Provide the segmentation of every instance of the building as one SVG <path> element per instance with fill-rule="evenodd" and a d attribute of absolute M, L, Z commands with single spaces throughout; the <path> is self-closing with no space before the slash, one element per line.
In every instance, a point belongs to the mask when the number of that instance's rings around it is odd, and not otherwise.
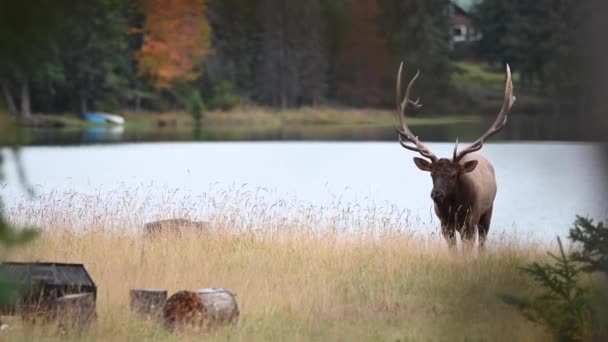
<path fill-rule="evenodd" d="M 473 44 L 482 38 L 482 34 L 475 26 L 475 19 L 471 13 L 472 8 L 475 4 L 475 0 L 451 0 L 448 12 L 450 19 L 452 40 L 451 41 L 451 49 L 456 57 L 466 58 L 467 57 L 472 57 L 473 51 Z"/>

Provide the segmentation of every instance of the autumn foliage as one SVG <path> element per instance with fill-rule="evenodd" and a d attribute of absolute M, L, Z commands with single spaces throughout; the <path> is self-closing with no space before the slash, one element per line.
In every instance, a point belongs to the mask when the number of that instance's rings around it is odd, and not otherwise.
<path fill-rule="evenodd" d="M 145 17 L 143 27 L 133 29 L 132 33 L 143 33 L 143 43 L 140 50 L 135 53 L 135 57 L 138 63 L 138 73 L 143 76 L 149 77 L 156 88 L 168 88 L 175 82 L 192 81 L 200 75 L 196 65 L 209 53 L 210 28 L 206 16 L 207 9 L 206 0 L 136 0 L 139 9 Z"/>

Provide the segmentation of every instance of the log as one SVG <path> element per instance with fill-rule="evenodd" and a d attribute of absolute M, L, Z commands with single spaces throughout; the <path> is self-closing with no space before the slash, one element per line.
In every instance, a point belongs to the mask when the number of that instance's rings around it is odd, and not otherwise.
<path fill-rule="evenodd" d="M 185 219 L 167 219 L 146 223 L 144 226 L 144 234 L 148 237 L 152 237 L 162 235 L 167 235 L 180 236 L 183 234 L 194 233 L 198 235 L 201 235 L 209 230 L 209 223 L 205 221 L 193 221 Z"/>
<path fill-rule="evenodd" d="M 201 299 L 197 293 L 183 290 L 176 293 L 169 297 L 163 308 L 163 322 L 165 327 L 172 331 L 185 328 L 198 328 L 202 326 L 206 320 L 206 312 Z"/>
<path fill-rule="evenodd" d="M 186 327 L 199 329 L 202 328 L 211 328 L 236 322 L 239 316 L 239 309 L 234 295 L 229 290 L 222 288 L 204 288 L 194 292 L 188 291 L 180 291 L 171 296 L 167 301 L 163 309 L 163 322 L 166 328 L 172 331 Z"/>
<path fill-rule="evenodd" d="M 196 292 L 201 298 L 211 324 L 214 325 L 228 323 L 232 323 L 238 320 L 239 314 L 240 314 L 238 304 L 236 300 L 235 295 L 225 288 L 206 288 L 197 290 Z"/>
<path fill-rule="evenodd" d="M 93 293 L 80 293 L 78 294 L 70 294 L 57 298 L 55 302 L 54 315 L 61 326 L 65 328 L 78 328 L 85 327 L 97 319 L 96 310 L 96 300 Z"/>
<path fill-rule="evenodd" d="M 130 308 L 135 313 L 150 318 L 155 318 L 159 316 L 167 299 L 167 289 L 132 289 L 130 292 Z"/>

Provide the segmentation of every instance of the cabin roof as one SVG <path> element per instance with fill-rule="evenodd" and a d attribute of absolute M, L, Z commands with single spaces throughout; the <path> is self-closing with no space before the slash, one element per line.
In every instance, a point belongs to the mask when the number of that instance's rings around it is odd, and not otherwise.
<path fill-rule="evenodd" d="M 451 0 L 452 3 L 456 5 L 462 9 L 468 14 L 470 14 L 470 12 L 477 3 L 481 1 L 482 0 Z"/>

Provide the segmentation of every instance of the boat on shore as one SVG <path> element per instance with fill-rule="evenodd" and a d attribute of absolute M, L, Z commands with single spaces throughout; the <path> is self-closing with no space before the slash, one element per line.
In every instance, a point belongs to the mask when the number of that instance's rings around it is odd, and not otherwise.
<path fill-rule="evenodd" d="M 118 115 L 106 113 L 98 112 L 87 112 L 84 116 L 85 121 L 93 123 L 105 123 L 121 125 L 124 124 L 125 121 L 123 117 Z"/>

